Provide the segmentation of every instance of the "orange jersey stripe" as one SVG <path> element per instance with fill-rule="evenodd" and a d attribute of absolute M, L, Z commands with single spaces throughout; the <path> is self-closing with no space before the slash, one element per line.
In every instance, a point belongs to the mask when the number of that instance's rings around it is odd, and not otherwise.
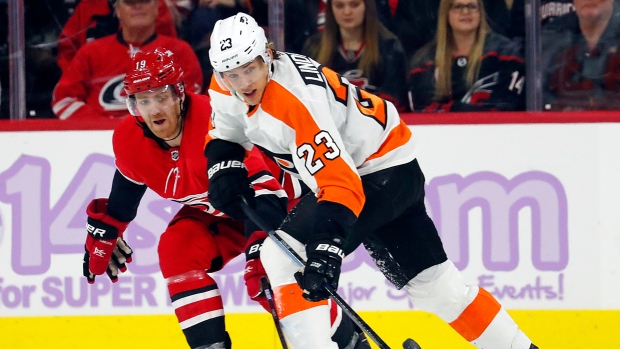
<path fill-rule="evenodd" d="M 356 105 L 361 114 L 374 119 L 376 121 L 385 129 L 387 122 L 387 118 L 385 101 L 376 95 L 374 95 L 362 89 L 356 89 L 357 93 L 357 98 L 354 98 Z M 332 70 L 323 66 L 321 70 L 327 80 L 328 84 L 335 96 L 336 100 L 346 105 L 348 99 L 348 95 L 350 92 L 349 85 L 343 82 L 342 77 Z"/>
<path fill-rule="evenodd" d="M 277 313 L 281 320 L 287 316 L 315 307 L 328 304 L 327 300 L 316 302 L 310 302 L 302 297 L 303 292 L 297 283 L 274 287 L 273 290 Z"/>
<path fill-rule="evenodd" d="M 207 144 L 214 139 L 208 134 L 205 136 L 205 141 L 203 149 L 206 149 Z"/>
<path fill-rule="evenodd" d="M 412 135 L 411 130 L 407 126 L 401 118 L 399 126 L 391 130 L 387 138 L 376 152 L 366 159 L 368 161 L 373 159 L 382 157 L 391 151 L 397 148 L 406 144 L 410 140 Z"/>
<path fill-rule="evenodd" d="M 457 319 L 450 323 L 450 326 L 469 342 L 470 342 L 480 337 L 501 309 L 501 305 L 497 301 L 489 292 L 482 288 L 479 288 L 479 292 L 475 299 L 470 303 Z"/>
<path fill-rule="evenodd" d="M 361 212 L 365 199 L 360 177 L 340 155 L 333 159 L 329 159 L 322 155 L 332 151 L 324 144 L 315 145 L 315 136 L 322 131 L 316 123 L 310 112 L 298 98 L 273 79 L 268 86 L 270 96 L 277 96 L 277 98 L 264 98 L 260 106 L 263 110 L 295 131 L 296 137 L 295 141 L 297 146 L 304 144 L 314 144 L 316 151 L 313 162 L 320 160 L 326 165 L 315 173 L 314 177 L 320 190 L 319 200 L 327 200 L 344 205 L 357 215 Z"/>

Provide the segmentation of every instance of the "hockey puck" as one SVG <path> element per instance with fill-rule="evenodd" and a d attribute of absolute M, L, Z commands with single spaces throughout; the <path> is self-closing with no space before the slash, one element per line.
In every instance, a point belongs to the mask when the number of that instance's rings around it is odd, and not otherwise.
<path fill-rule="evenodd" d="M 406 349 L 421 349 L 421 348 L 417 342 L 416 343 L 413 339 L 407 338 L 403 343 L 403 348 Z"/>

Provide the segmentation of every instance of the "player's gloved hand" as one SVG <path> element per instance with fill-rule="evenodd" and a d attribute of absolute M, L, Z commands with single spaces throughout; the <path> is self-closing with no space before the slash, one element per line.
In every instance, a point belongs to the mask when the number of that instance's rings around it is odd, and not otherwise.
<path fill-rule="evenodd" d="M 246 264 L 244 272 L 244 278 L 247 291 L 248 294 L 251 299 L 258 302 L 265 310 L 270 311 L 268 303 L 261 285 L 261 278 L 266 277 L 266 273 L 260 259 L 260 249 L 264 240 L 269 236 L 262 231 L 256 231 L 251 235 L 246 244 L 245 254 L 246 256 Z"/>
<path fill-rule="evenodd" d="M 255 207 L 255 194 L 254 189 L 248 177 L 248 170 L 243 162 L 245 155 L 245 150 L 241 145 L 223 140 L 216 139 L 209 142 L 205 151 L 205 155 L 207 158 L 209 185 L 209 200 L 214 207 L 223 212 L 231 218 L 240 220 L 247 218 L 238 203 L 241 197 L 252 207 Z"/>
<path fill-rule="evenodd" d="M 299 285 L 303 291 L 303 297 L 308 300 L 316 302 L 329 298 L 329 293 L 325 290 L 324 285 L 326 284 L 337 290 L 342 261 L 344 254 L 341 245 L 341 239 L 335 237 L 329 238 L 324 235 L 313 240 L 308 241 L 306 248 L 307 260 L 302 271 L 295 273 L 295 277 Z"/>
<path fill-rule="evenodd" d="M 126 264 L 132 262 L 132 257 L 133 251 L 122 237 L 118 237 L 117 242 L 107 268 L 106 273 L 113 283 L 117 282 L 119 271 L 124 273 L 127 269 Z M 83 262 L 83 274 L 87 279 L 89 284 L 93 284 L 95 280 L 95 275 L 89 271 L 89 266 L 90 258 L 88 250 L 85 251 Z"/>
<path fill-rule="evenodd" d="M 95 199 L 87 206 L 87 236 L 85 246 L 85 254 L 83 264 L 83 273 L 87 278 L 88 282 L 92 284 L 96 275 L 100 275 L 110 269 L 108 274 L 113 282 L 117 281 L 118 270 L 122 271 L 126 270 L 125 263 L 130 262 L 132 251 L 122 238 L 122 234 L 129 224 L 128 222 L 121 222 L 107 214 L 107 207 L 108 199 Z M 115 267 L 110 268 L 111 262 Z M 116 268 L 116 274 L 113 273 Z"/>

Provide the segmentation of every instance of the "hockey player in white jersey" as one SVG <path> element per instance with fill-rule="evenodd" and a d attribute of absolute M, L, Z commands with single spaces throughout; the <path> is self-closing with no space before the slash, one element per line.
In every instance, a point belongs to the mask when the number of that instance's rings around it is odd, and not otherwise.
<path fill-rule="evenodd" d="M 405 288 L 410 300 L 417 308 L 434 313 L 449 324 L 464 338 L 479 348 L 508 349 L 529 349 L 536 348 L 494 297 L 481 287 L 466 285 L 460 273 L 447 257 L 437 231 L 424 207 L 424 177 L 416 159 L 416 150 L 411 132 L 392 104 L 353 85 L 333 71 L 302 55 L 275 51 L 254 19 L 245 14 L 240 13 L 216 23 L 211 38 L 210 60 L 214 71 L 209 93 L 212 99 L 213 125 L 206 138 L 205 153 L 208 159 L 210 189 L 229 201 L 219 209 L 226 212 L 227 205 L 235 205 L 240 196 L 251 200 L 254 195 L 243 169 L 221 166 L 222 161 L 241 161 L 246 151 L 256 145 L 275 159 L 282 169 L 301 179 L 310 190 L 291 211 L 277 233 L 307 261 L 301 272 L 292 259 L 270 239 L 265 240 L 260 257 L 272 284 L 284 333 L 292 348 L 338 348 L 330 339 L 328 294 L 323 287 L 325 281 L 337 290 L 342 259 L 362 243 L 385 275 L 398 289 Z"/>

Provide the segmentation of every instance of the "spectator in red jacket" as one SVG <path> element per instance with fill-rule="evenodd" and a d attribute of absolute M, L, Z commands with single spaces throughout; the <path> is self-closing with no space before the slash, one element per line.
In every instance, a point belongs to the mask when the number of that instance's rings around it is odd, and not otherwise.
<path fill-rule="evenodd" d="M 129 67 L 131 58 L 137 51 L 148 51 L 158 47 L 165 47 L 174 52 L 185 72 L 185 85 L 189 92 L 198 93 L 202 90 L 203 78 L 199 62 L 190 45 L 181 39 L 156 34 L 156 18 L 158 14 L 158 0 L 118 0 L 115 6 L 115 12 L 121 25 L 121 30 L 114 34 L 92 41 L 81 48 L 63 73 L 54 91 L 52 102 L 53 111 L 60 120 L 70 118 L 123 117 L 127 115 L 126 99 L 121 95 L 123 78 Z"/>
<path fill-rule="evenodd" d="M 115 16 L 114 5 L 115 0 L 81 0 L 73 13 L 64 26 L 59 38 L 58 45 L 58 65 L 64 71 L 76 53 L 84 44 L 91 41 L 117 32 L 119 28 L 119 19 Z M 155 27 L 156 32 L 162 35 L 177 37 L 177 31 L 170 12 L 166 4 L 165 0 L 158 0 L 159 7 Z"/>

